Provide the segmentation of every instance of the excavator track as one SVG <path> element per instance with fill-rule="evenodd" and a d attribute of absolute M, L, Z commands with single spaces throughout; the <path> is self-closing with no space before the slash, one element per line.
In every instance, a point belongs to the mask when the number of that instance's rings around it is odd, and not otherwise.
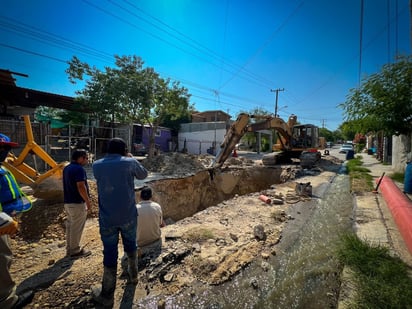
<path fill-rule="evenodd" d="M 279 164 L 285 164 L 292 163 L 291 157 L 286 153 L 284 152 L 274 152 L 272 153 L 266 154 L 262 157 L 262 161 L 263 165 L 267 166 L 271 166 Z"/>
<path fill-rule="evenodd" d="M 310 168 L 314 166 L 321 158 L 320 152 L 306 152 L 308 151 L 298 152 L 285 151 L 283 152 L 275 152 L 266 154 L 262 157 L 262 161 L 263 165 L 267 166 L 271 166 L 279 164 L 288 164 L 293 163 L 292 158 L 300 159 L 300 165 L 304 168 Z"/>

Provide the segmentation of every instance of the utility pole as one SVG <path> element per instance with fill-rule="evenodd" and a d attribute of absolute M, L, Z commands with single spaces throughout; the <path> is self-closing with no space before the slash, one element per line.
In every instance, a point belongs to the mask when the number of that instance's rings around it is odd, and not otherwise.
<path fill-rule="evenodd" d="M 280 89 L 280 88 L 276 89 L 272 89 L 269 91 L 274 92 L 276 92 L 275 108 L 275 118 L 279 116 L 277 114 L 278 106 L 278 95 L 279 91 L 284 91 L 284 88 Z"/>

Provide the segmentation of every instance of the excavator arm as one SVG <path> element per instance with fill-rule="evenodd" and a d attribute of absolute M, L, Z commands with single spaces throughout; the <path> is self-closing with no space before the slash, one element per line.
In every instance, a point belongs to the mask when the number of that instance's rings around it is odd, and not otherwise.
<path fill-rule="evenodd" d="M 220 146 L 220 149 L 214 161 L 211 166 L 211 169 L 220 168 L 230 155 L 241 138 L 246 132 L 255 132 L 260 130 L 275 129 L 280 137 L 281 148 L 286 151 L 290 150 L 292 146 L 292 128 L 297 122 L 297 115 L 292 115 L 290 116 L 287 123 L 282 119 L 277 117 L 263 117 L 264 120 L 255 123 L 249 124 L 249 118 L 259 118 L 250 114 L 241 113 L 226 133 L 224 140 Z"/>
<path fill-rule="evenodd" d="M 296 122 L 297 117 L 293 114 L 289 119 L 287 124 L 283 119 L 276 117 L 277 118 L 267 117 L 265 121 L 253 123 L 248 127 L 248 131 L 255 132 L 261 130 L 266 130 L 275 129 L 278 135 L 283 150 L 288 150 L 291 148 L 292 134 L 292 129 L 291 129 Z"/>
<path fill-rule="evenodd" d="M 212 164 L 211 169 L 220 168 L 230 155 L 235 148 L 236 144 L 240 141 L 241 137 L 247 132 L 247 128 L 250 117 L 248 114 L 240 113 L 237 119 L 231 126 L 227 132 L 225 136 L 224 140 L 221 145 L 218 153 L 215 159 Z"/>

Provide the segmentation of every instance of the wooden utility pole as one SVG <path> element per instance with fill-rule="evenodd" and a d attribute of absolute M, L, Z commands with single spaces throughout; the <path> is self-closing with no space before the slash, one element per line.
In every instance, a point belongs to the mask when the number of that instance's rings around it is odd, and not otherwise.
<path fill-rule="evenodd" d="M 284 91 L 284 88 L 280 89 L 279 88 L 277 89 L 272 90 L 274 89 L 269 90 L 272 92 L 276 92 L 275 108 L 275 117 L 278 117 L 277 113 L 278 107 L 278 95 L 279 91 Z"/>

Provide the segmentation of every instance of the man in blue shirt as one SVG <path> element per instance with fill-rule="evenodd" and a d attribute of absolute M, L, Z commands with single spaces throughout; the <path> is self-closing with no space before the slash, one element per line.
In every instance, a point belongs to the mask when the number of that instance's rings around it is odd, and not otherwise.
<path fill-rule="evenodd" d="M 91 252 L 80 247 L 80 242 L 87 217 L 87 211 L 90 210 L 91 206 L 89 198 L 89 190 L 87 180 L 87 176 L 83 166 L 88 163 L 88 155 L 85 149 L 77 149 L 72 154 L 71 163 L 64 168 L 63 173 L 64 206 L 67 215 L 66 228 L 66 255 L 72 258 L 77 258 L 87 256 L 91 254 Z"/>
<path fill-rule="evenodd" d="M 99 287 L 92 288 L 92 294 L 95 301 L 105 306 L 113 306 L 117 272 L 118 251 L 119 233 L 121 236 L 125 254 L 127 254 L 129 263 L 128 269 L 130 280 L 133 284 L 137 284 L 137 273 L 138 271 L 136 262 L 137 248 L 137 239 L 136 235 L 137 227 L 137 213 L 134 187 L 134 179 L 143 179 L 147 177 L 147 170 L 135 159 L 127 151 L 126 144 L 122 138 L 114 138 L 109 141 L 106 156 L 94 162 L 93 167 L 94 176 L 97 182 L 98 197 L 99 203 L 99 224 L 101 239 L 103 243 L 103 260 L 104 270 L 102 284 L 101 288 Z"/>

